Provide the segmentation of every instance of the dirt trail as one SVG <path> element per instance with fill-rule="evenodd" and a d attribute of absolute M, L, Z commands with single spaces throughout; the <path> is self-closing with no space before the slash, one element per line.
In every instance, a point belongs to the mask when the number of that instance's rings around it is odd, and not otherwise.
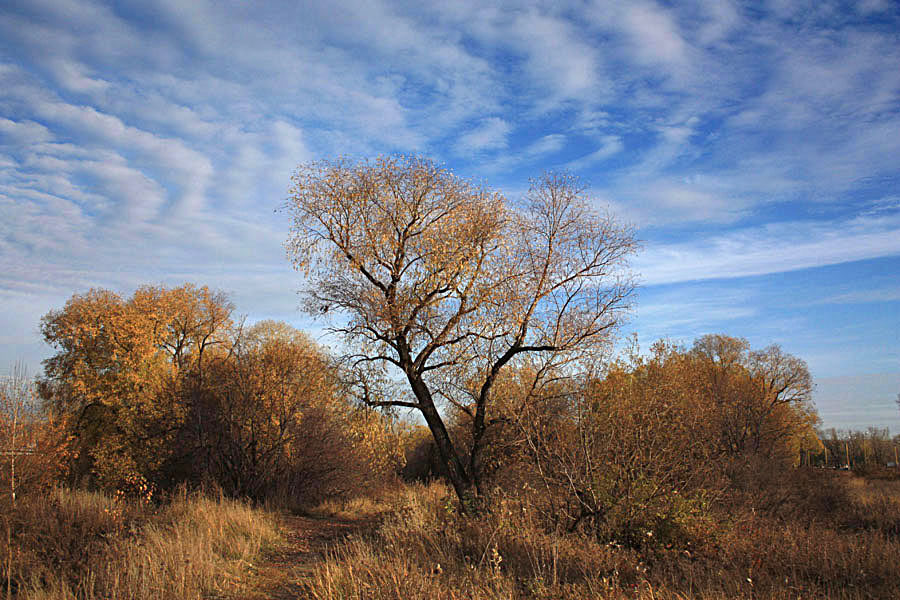
<path fill-rule="evenodd" d="M 235 597 L 234 600 L 281 600 L 305 598 L 303 581 L 312 576 L 314 569 L 325 557 L 328 550 L 343 542 L 350 536 L 360 534 L 373 528 L 377 523 L 377 519 L 347 520 L 298 516 L 284 516 L 283 521 L 284 541 L 266 554 L 251 574 L 250 589 Z"/>

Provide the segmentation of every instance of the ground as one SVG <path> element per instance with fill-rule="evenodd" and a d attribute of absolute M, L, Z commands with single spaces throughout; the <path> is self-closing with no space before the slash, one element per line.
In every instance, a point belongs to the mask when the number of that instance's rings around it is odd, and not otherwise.
<path fill-rule="evenodd" d="M 335 518 L 285 515 L 282 522 L 283 542 L 266 553 L 261 562 L 255 566 L 247 584 L 249 588 L 228 600 L 294 600 L 301 597 L 304 592 L 303 582 L 311 576 L 316 566 L 323 561 L 328 551 L 352 536 L 361 534 L 375 526 L 377 522 L 375 518 L 351 520 Z"/>

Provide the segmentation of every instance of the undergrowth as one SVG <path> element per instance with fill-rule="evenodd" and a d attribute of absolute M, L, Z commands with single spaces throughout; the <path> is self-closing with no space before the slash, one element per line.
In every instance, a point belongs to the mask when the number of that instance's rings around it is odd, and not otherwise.
<path fill-rule="evenodd" d="M 895 562 L 900 550 L 896 526 L 900 494 L 884 486 L 818 479 L 833 476 L 823 473 L 798 479 L 800 487 L 816 486 L 820 491 L 807 506 L 797 499 L 803 497 L 802 490 L 786 495 L 793 512 L 782 503 L 778 510 L 762 511 L 748 504 L 721 508 L 682 544 L 646 544 L 640 548 L 596 535 L 574 534 L 551 528 L 522 501 L 508 498 L 494 501 L 492 510 L 472 519 L 458 515 L 451 491 L 441 484 L 411 486 L 396 496 L 382 526 L 366 537 L 356 538 L 336 549 L 316 570 L 307 584 L 308 595 L 319 600 L 469 598 L 492 600 L 516 598 L 559 599 L 626 598 L 652 599 L 809 598 L 900 598 Z M 829 500 L 823 494 L 837 495 Z"/>
<path fill-rule="evenodd" d="M 277 526 L 270 515 L 232 500 L 185 493 L 176 494 L 159 508 L 144 499 L 113 497 L 93 492 L 56 489 L 49 493 L 21 499 L 15 504 L 2 507 L 0 562 L 3 588 L 0 597 L 57 600 L 133 599 L 150 600 L 202 598 L 238 587 L 243 576 L 264 547 L 275 542 L 278 537 Z"/>

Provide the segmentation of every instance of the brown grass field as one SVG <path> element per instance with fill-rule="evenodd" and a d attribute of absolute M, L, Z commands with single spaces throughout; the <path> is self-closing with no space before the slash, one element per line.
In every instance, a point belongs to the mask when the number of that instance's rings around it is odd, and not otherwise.
<path fill-rule="evenodd" d="M 1 597 L 32 600 L 97 599 L 143 599 L 206 598 L 239 589 L 253 562 L 264 548 L 273 544 L 279 537 L 276 521 L 272 516 L 232 500 L 205 497 L 197 494 L 177 494 L 161 507 L 156 508 L 138 500 L 117 499 L 97 493 L 56 489 L 47 495 L 20 499 L 15 506 L 4 505 L 0 545 Z"/>
<path fill-rule="evenodd" d="M 450 491 L 441 484 L 408 487 L 395 497 L 382 526 L 367 536 L 355 538 L 335 548 L 306 581 L 307 596 L 317 599 L 536 598 L 636 598 L 640 599 L 815 598 L 900 598 L 900 480 L 865 480 L 848 474 L 818 471 L 801 482 L 800 495 L 807 494 L 794 506 L 783 505 L 767 514 L 747 508 L 717 514 L 694 533 L 693 542 L 682 548 L 649 547 L 639 551 L 611 542 L 546 530 L 538 519 L 515 501 L 504 501 L 493 511 L 474 520 L 463 519 L 454 511 Z"/>
<path fill-rule="evenodd" d="M 403 485 L 370 497 L 328 501 L 300 516 L 253 508 L 221 497 L 178 493 L 159 506 L 80 491 L 57 490 L 3 506 L 0 558 L 2 597 L 29 599 L 136 599 L 209 598 L 259 600 L 264 598 L 363 599 L 582 599 L 595 598 L 684 599 L 900 598 L 900 478 L 861 478 L 850 473 L 796 471 L 793 486 L 754 500 L 759 509 L 740 499 L 716 508 L 708 518 L 699 520 L 681 545 L 633 547 L 589 535 L 550 530 L 543 519 L 514 497 L 502 500 L 474 519 L 459 515 L 452 492 L 442 483 Z"/>

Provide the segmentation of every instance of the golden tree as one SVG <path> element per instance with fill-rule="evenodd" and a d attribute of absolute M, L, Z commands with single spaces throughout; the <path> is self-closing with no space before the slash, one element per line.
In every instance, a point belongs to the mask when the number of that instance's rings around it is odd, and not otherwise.
<path fill-rule="evenodd" d="M 634 349 L 627 360 L 608 364 L 599 377 L 586 376 L 580 385 L 570 385 L 566 410 L 547 410 L 547 402 L 559 403 L 548 390 L 520 390 L 520 395 L 531 400 L 514 411 L 510 421 L 519 429 L 526 444 L 524 454 L 533 461 L 539 476 L 538 501 L 552 518 L 562 520 L 570 528 L 589 527 L 635 544 L 683 541 L 705 502 L 732 487 L 750 489 L 778 480 L 813 435 L 817 417 L 810 401 L 810 378 L 805 363 L 774 346 L 753 352 L 745 339 L 713 334 L 699 339 L 691 350 L 663 341 L 654 344 L 648 357 Z M 549 428 L 546 422 L 551 415 L 557 415 Z"/>
<path fill-rule="evenodd" d="M 536 475 L 531 501 L 549 520 L 572 530 L 583 528 L 638 547 L 647 543 L 674 543 L 689 525 L 698 503 L 717 487 L 715 436 L 709 424 L 709 409 L 698 395 L 698 377 L 690 358 L 672 344 L 657 342 L 648 357 L 638 353 L 636 345 L 626 358 L 604 366 L 601 373 L 586 373 L 580 381 L 571 381 L 562 389 L 545 388 L 526 392 L 535 398 L 517 410 L 512 420 L 523 442 L 523 455 L 533 464 Z M 558 408 L 548 410 L 548 402 Z"/>
<path fill-rule="evenodd" d="M 691 353 L 696 360 L 696 369 L 702 377 L 701 390 L 715 411 L 721 451 L 734 456 L 752 454 L 786 458 L 802 437 L 809 437 L 818 418 L 812 406 L 812 381 L 807 365 L 802 359 L 786 353 L 776 344 L 760 350 L 751 350 L 747 339 L 715 334 L 704 336 L 695 341 Z"/>
<path fill-rule="evenodd" d="M 489 412 L 492 387 L 502 369 L 531 354 L 553 363 L 571 361 L 608 343 L 634 288 L 624 267 L 636 245 L 631 230 L 592 210 L 583 188 L 572 175 L 548 173 L 535 180 L 521 203 L 509 203 L 498 193 L 469 182 L 423 158 L 407 157 L 360 162 L 340 160 L 302 165 L 295 174 L 287 206 L 294 223 L 286 248 L 295 266 L 308 275 L 307 310 L 314 313 L 340 312 L 332 327 L 360 349 L 351 364 L 397 374 L 406 383 L 404 396 L 375 395 L 363 376 L 363 398 L 372 406 L 413 408 L 421 413 L 434 438 L 436 449 L 465 512 L 470 512 L 481 492 L 477 463 L 491 419 Z M 471 415 L 472 442 L 467 457 L 452 442 L 437 404 L 443 397 Z M 440 383 L 448 379 L 477 382 L 467 397 Z"/>
<path fill-rule="evenodd" d="M 80 456 L 73 472 L 79 476 L 92 476 L 104 487 L 125 490 L 148 481 L 166 486 L 181 482 L 214 482 L 231 494 L 261 499 L 279 497 L 293 502 L 362 489 L 366 475 L 376 485 L 394 472 L 399 451 L 387 421 L 350 401 L 331 358 L 305 334 L 283 323 L 264 321 L 248 328 L 231 321 L 232 305 L 223 294 L 188 284 L 178 287 L 144 286 L 127 299 L 104 289 L 73 296 L 63 309 L 45 315 L 41 331 L 58 352 L 46 361 L 40 391 L 55 415 L 65 418 Z"/>
<path fill-rule="evenodd" d="M 40 393 L 55 414 L 66 418 L 78 439 L 80 471 L 91 470 L 104 485 L 115 486 L 126 477 L 153 472 L 173 453 L 172 442 L 191 416 L 189 426 L 197 430 L 202 443 L 206 425 L 202 414 L 191 410 L 193 392 L 202 382 L 204 361 L 212 349 L 226 345 L 230 338 L 232 306 L 223 295 L 188 284 L 177 288 L 145 286 L 139 289 L 127 300 L 108 290 L 96 289 L 70 298 L 63 309 L 52 311 L 42 318 L 41 327 L 44 339 L 58 351 L 44 362 L 44 375 L 39 384 Z"/>

